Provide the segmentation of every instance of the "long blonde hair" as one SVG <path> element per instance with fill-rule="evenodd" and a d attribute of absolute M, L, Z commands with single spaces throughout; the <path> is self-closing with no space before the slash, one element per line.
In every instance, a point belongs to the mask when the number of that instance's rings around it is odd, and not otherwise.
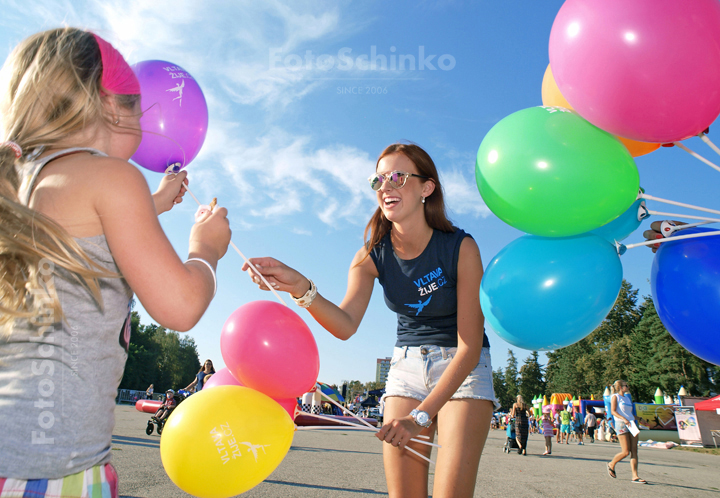
<path fill-rule="evenodd" d="M 21 204 L 18 199 L 19 180 L 16 168 L 23 165 L 31 154 L 47 149 L 83 145 L 72 142 L 81 132 L 111 122 L 102 105 L 102 58 L 97 42 L 91 33 L 74 28 L 61 28 L 38 33 L 26 39 L 15 48 L 0 71 L 0 142 L 13 141 L 22 147 L 22 157 L 18 158 L 10 147 L 0 147 L 0 336 L 7 334 L 17 318 L 35 319 L 42 313 L 46 315 L 50 303 L 57 321 L 64 315 L 49 277 L 55 265 L 68 270 L 92 295 L 102 307 L 98 278 L 116 276 L 93 261 L 67 231 L 51 219 Z M 119 105 L 130 109 L 139 100 L 139 96 L 115 96 Z"/>

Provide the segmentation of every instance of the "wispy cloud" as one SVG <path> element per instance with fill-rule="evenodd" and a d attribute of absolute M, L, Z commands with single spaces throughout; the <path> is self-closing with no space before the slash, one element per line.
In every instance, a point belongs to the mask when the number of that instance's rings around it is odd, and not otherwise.
<path fill-rule="evenodd" d="M 292 135 L 278 128 L 273 129 L 258 138 L 246 141 L 234 133 L 235 126 L 229 124 L 213 133 L 213 140 L 206 144 L 202 154 L 203 169 L 213 169 L 213 164 L 220 164 L 223 172 L 230 177 L 237 195 L 233 202 L 255 216 L 271 220 L 308 210 L 327 225 L 336 226 L 339 219 L 355 224 L 363 224 L 376 206 L 375 197 L 365 181 L 368 173 L 374 169 L 375 161 L 367 153 L 356 148 L 342 145 L 327 146 L 316 148 L 311 146 L 311 137 Z"/>
<path fill-rule="evenodd" d="M 324 85 L 331 84 L 320 77 L 369 75 L 360 69 L 322 71 L 316 63 L 298 70 L 281 63 L 271 68 L 269 57 L 273 48 L 283 54 L 336 53 L 344 39 L 363 26 L 352 19 L 372 16 L 353 16 L 349 6 L 329 1 L 304 2 L 196 0 L 160 1 L 133 0 L 112 2 L 98 0 L 74 1 L 41 0 L 27 4 L 12 0 L 5 0 L 4 19 L 0 25 L 12 30 L 20 38 L 38 30 L 37 23 L 27 29 L 17 22 L 18 13 L 37 20 L 46 28 L 65 24 L 91 29 L 108 39 L 132 62 L 150 59 L 162 59 L 182 66 L 198 80 L 207 100 L 211 117 L 208 135 L 202 151 L 190 168 L 193 191 L 203 199 L 222 196 L 222 204 L 243 208 L 241 229 L 249 229 L 261 220 L 265 223 L 301 213 L 311 213 L 313 218 L 331 227 L 339 227 L 339 222 L 364 225 L 376 206 L 376 200 L 365 179 L 374 168 L 375 158 L 354 146 L 340 143 L 317 143 L 315 137 L 285 129 L 284 117 L 289 107 Z M 443 173 L 448 203 L 454 213 L 486 216 L 488 212 L 468 179 L 456 168 Z M 390 77 L 404 78 L 402 71 L 393 71 Z M 306 227 L 298 226 L 299 234 L 310 230 Z"/>
<path fill-rule="evenodd" d="M 468 215 L 485 218 L 492 213 L 485 204 L 479 194 L 475 182 L 475 178 L 470 178 L 468 174 L 457 169 L 442 172 L 441 180 L 445 195 L 446 203 L 451 214 Z"/>

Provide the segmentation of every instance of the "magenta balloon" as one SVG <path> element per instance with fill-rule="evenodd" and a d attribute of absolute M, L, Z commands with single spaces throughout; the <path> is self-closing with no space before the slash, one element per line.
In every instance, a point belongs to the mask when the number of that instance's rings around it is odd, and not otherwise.
<path fill-rule="evenodd" d="M 720 2 L 716 0 L 566 0 L 557 15 L 550 34 L 549 53 L 553 75 L 562 94 L 579 114 L 596 126 L 612 134 L 640 141 L 662 143 L 682 140 L 696 135 L 708 128 L 720 113 Z"/>
<path fill-rule="evenodd" d="M 226 366 L 235 377 L 246 386 L 259 391 L 275 399 L 294 398 L 310 390 L 315 384 L 319 370 L 319 356 L 317 346 L 311 331 L 302 319 L 293 311 L 281 304 L 270 301 L 254 301 L 240 307 L 228 318 L 223 327 L 220 342 L 221 352 Z"/>
<path fill-rule="evenodd" d="M 244 387 L 244 385 L 235 378 L 232 374 L 227 367 L 215 372 L 203 385 L 203 390 L 218 386 L 225 385 L 232 385 Z"/>
<path fill-rule="evenodd" d="M 295 420 L 296 416 L 295 411 L 299 406 L 296 398 L 288 398 L 286 399 L 275 399 L 275 401 L 283 407 L 288 413 L 292 420 Z"/>
<path fill-rule="evenodd" d="M 131 159 L 143 167 L 156 172 L 164 172 L 170 165 L 179 164 L 179 169 L 184 168 L 196 157 L 205 139 L 208 123 L 208 110 L 204 96 L 196 80 L 182 68 L 169 62 L 157 60 L 141 61 L 132 67 L 141 85 L 141 107 L 143 114 L 140 123 L 143 134 L 141 144 Z"/>

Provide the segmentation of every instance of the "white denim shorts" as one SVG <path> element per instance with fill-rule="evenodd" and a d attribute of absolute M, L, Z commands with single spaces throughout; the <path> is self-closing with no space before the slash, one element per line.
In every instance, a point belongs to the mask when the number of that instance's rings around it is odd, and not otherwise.
<path fill-rule="evenodd" d="M 436 386 L 441 376 L 457 352 L 457 348 L 429 345 L 416 347 L 395 347 L 391 363 L 383 399 L 394 396 L 411 398 L 423 401 Z M 453 395 L 450 399 L 474 399 L 489 400 L 493 402 L 496 410 L 500 408 L 494 392 L 490 352 L 488 348 L 482 348 L 480 359 L 477 365 Z"/>

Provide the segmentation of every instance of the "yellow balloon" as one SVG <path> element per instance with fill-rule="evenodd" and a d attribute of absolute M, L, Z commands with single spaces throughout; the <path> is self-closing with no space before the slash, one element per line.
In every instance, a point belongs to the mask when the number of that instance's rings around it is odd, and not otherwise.
<path fill-rule="evenodd" d="M 550 65 L 548 64 L 543 78 L 541 90 L 542 100 L 544 106 L 558 107 L 562 107 L 573 110 L 572 107 L 562 94 L 559 89 L 554 78 Z"/>
<path fill-rule="evenodd" d="M 163 430 L 160 447 L 162 462 L 169 477 L 178 487 L 190 494 L 203 498 L 224 498 L 240 494 L 252 488 L 268 477 L 284 458 L 292 443 L 294 432 L 294 423 L 283 408 L 271 398 L 250 388 L 235 386 L 219 386 L 201 391 L 191 396 L 177 407 L 167 421 Z"/>

